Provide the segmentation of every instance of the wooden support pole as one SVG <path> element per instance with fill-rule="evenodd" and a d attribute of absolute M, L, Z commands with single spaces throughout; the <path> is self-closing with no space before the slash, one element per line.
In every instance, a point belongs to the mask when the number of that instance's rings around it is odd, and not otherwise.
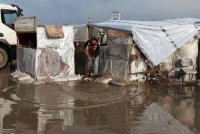
<path fill-rule="evenodd" d="M 199 38 L 198 47 L 198 51 L 197 64 L 197 73 L 198 71 L 197 76 L 197 85 L 200 86 L 200 40 Z"/>

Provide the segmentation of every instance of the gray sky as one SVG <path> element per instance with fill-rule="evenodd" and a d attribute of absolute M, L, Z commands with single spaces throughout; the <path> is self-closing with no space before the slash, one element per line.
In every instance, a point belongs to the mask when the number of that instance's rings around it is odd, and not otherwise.
<path fill-rule="evenodd" d="M 200 18 L 200 0 L 1 0 L 0 4 L 1 3 L 13 3 L 18 5 L 23 8 L 25 16 L 36 16 L 39 23 L 42 24 L 82 24 L 87 23 L 87 18 L 89 17 L 95 22 L 99 22 L 104 21 L 110 19 L 112 11 L 117 11 L 121 12 L 121 19 L 136 20 L 159 20 L 175 18 L 192 17 L 196 18 Z"/>

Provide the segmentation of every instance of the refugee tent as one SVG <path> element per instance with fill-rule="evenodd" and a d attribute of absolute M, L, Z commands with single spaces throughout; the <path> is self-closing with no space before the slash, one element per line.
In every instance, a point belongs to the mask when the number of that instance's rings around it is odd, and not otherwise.
<path fill-rule="evenodd" d="M 108 31 L 113 30 L 129 34 L 129 37 L 125 39 L 132 38 L 133 42 L 130 49 L 130 45 L 127 45 L 126 49 L 123 49 L 128 53 L 133 54 L 137 51 L 141 51 L 140 56 L 143 56 L 148 60 L 146 61 L 143 59 L 139 61 L 133 61 L 130 63 L 128 63 L 129 56 L 123 58 L 127 60 L 127 62 L 121 63 L 118 59 L 118 65 L 116 64 L 112 67 L 115 67 L 115 72 L 119 75 L 119 69 L 115 66 L 121 66 L 119 67 L 125 66 L 124 70 L 124 73 L 127 69 L 126 76 L 128 74 L 146 71 L 146 65 L 149 64 L 152 66 L 163 65 L 166 67 L 166 63 L 170 64 L 168 70 L 172 70 L 174 65 L 174 61 L 180 58 L 192 58 L 194 64 L 196 62 L 198 51 L 198 40 L 199 40 L 198 36 L 200 28 L 200 19 L 188 18 L 183 19 L 175 19 L 160 21 L 135 21 L 115 20 L 111 20 L 101 23 L 89 24 L 89 27 L 92 27 L 106 30 Z M 118 53 L 118 57 L 123 54 L 118 52 L 120 51 L 112 48 L 117 47 L 115 44 L 121 45 L 121 47 L 127 44 L 132 44 L 130 43 L 122 41 L 126 38 L 121 37 L 112 39 L 113 36 L 109 36 L 107 41 L 108 47 L 107 53 L 109 56 L 114 54 L 112 52 Z M 113 70 L 110 66 L 111 72 Z M 115 41 L 112 44 L 111 41 Z M 119 76 L 115 78 L 121 78 Z M 100 60 L 101 63 L 101 57 Z M 145 75 L 141 76 L 142 77 Z"/>
<path fill-rule="evenodd" d="M 15 28 L 18 36 L 17 55 L 17 70 L 21 72 L 26 73 L 37 79 L 41 77 L 52 77 L 63 76 L 66 78 L 75 75 L 74 58 L 74 28 L 71 26 L 61 25 L 63 26 L 37 26 L 36 23 L 35 18 L 29 17 L 31 18 L 21 18 L 15 21 Z"/>

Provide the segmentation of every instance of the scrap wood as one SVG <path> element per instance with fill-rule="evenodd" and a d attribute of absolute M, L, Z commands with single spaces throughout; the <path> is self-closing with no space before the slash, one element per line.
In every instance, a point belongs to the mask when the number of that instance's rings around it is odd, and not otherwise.
<path fill-rule="evenodd" d="M 157 85 L 161 85 L 170 83 L 170 81 L 167 70 L 160 71 L 159 68 L 160 67 L 152 67 L 154 68 L 148 67 L 147 72 L 147 79 L 150 84 Z"/>

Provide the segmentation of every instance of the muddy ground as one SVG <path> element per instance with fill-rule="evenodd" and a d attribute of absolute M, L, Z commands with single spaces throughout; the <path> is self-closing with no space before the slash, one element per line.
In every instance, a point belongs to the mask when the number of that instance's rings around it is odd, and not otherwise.
<path fill-rule="evenodd" d="M 36 84 L 38 85 L 16 83 L 10 79 L 9 69 L 0 70 L 0 131 L 4 134 L 36 134 L 34 133 L 43 134 L 111 134 L 191 134 L 200 133 L 200 89 L 194 86 L 179 87 L 181 86 L 167 88 L 161 87 L 153 87 L 142 84 L 125 87 L 119 87 L 108 85 L 99 84 L 91 82 L 75 81 L 62 83 L 46 84 Z"/>

